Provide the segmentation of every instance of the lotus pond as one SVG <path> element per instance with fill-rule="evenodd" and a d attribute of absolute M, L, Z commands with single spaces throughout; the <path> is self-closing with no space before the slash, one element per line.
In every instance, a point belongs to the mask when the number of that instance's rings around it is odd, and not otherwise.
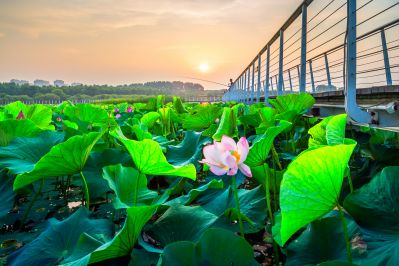
<path fill-rule="evenodd" d="M 167 104 L 163 96 L 153 97 L 148 103 L 105 105 L 64 103 L 58 106 L 42 105 L 26 105 L 17 101 L 0 108 L 0 265 L 163 265 L 167 266 L 222 265 L 399 265 L 399 137 L 396 133 L 351 125 L 345 114 L 321 119 L 306 115 L 315 102 L 310 94 L 278 96 L 267 104 L 220 103 L 214 104 L 183 103 L 177 96 Z"/>

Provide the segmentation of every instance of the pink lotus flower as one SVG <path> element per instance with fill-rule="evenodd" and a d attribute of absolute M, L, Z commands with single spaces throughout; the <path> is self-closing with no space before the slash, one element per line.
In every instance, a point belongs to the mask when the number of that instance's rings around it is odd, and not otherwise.
<path fill-rule="evenodd" d="M 127 109 L 128 114 L 129 113 L 132 113 L 133 110 L 131 106 L 130 105 Z"/>
<path fill-rule="evenodd" d="M 231 176 L 236 175 L 238 169 L 245 175 L 248 177 L 253 177 L 250 169 L 247 165 L 243 164 L 247 157 L 249 150 L 249 145 L 247 139 L 244 137 L 240 138 L 237 145 L 233 139 L 227 136 L 223 136 L 220 143 L 215 141 L 214 140 L 214 144 L 204 147 L 203 152 L 205 158 L 199 163 L 204 163 L 210 166 L 210 171 L 215 174 L 220 176 L 226 174 Z"/>
<path fill-rule="evenodd" d="M 119 108 L 115 108 L 114 111 L 114 113 L 119 113 Z"/>
<path fill-rule="evenodd" d="M 115 118 L 118 119 L 121 117 L 121 114 L 116 114 Z"/>
<path fill-rule="evenodd" d="M 21 110 L 18 114 L 16 118 L 16 120 L 24 120 L 25 118 L 25 116 L 22 110 Z"/>

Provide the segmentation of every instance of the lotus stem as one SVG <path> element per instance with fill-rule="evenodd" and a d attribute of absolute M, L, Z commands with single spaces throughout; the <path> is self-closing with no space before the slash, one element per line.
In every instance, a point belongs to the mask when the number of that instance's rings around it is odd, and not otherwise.
<path fill-rule="evenodd" d="M 347 179 L 348 177 L 349 188 L 350 186 L 350 191 L 352 194 L 354 190 L 351 176 L 350 172 L 350 168 L 348 172 L 349 172 Z"/>
<path fill-rule="evenodd" d="M 90 199 L 88 186 L 86 180 L 82 171 L 80 171 L 80 173 L 84 187 L 85 193 L 85 205 L 90 211 Z"/>
<path fill-rule="evenodd" d="M 352 264 L 352 259 L 351 248 L 351 244 L 349 238 L 348 230 L 347 225 L 342 208 L 338 203 L 337 206 L 340 214 L 340 218 L 342 223 L 345 240 L 347 256 L 348 261 L 351 266 Z"/>
<path fill-rule="evenodd" d="M 278 154 L 274 146 L 274 144 L 272 144 L 271 148 L 273 161 L 275 161 L 275 162 L 278 166 L 281 172 L 282 168 L 283 169 L 280 162 Z"/>
<path fill-rule="evenodd" d="M 272 225 L 274 224 L 273 218 L 273 214 L 271 206 L 270 190 L 269 185 L 270 180 L 269 173 L 265 168 L 265 164 L 263 165 L 263 169 L 265 176 L 265 183 L 266 203 L 268 214 L 270 218 Z"/>
<path fill-rule="evenodd" d="M 26 220 L 27 219 L 32 208 L 39 195 L 41 194 L 42 189 L 44 185 L 44 178 L 43 178 L 40 185 L 39 189 L 35 194 L 32 199 L 29 205 L 27 210 L 25 212 L 23 217 L 21 221 L 20 229 L 22 229 Z"/>
<path fill-rule="evenodd" d="M 233 186 L 233 190 L 236 206 L 240 231 L 240 235 L 243 237 L 244 237 L 244 233 L 242 220 L 239 201 L 238 195 L 238 191 L 236 183 L 236 178 L 234 175 L 232 178 Z"/>
<path fill-rule="evenodd" d="M 272 227 L 274 225 L 274 221 L 273 212 L 271 206 L 270 188 L 269 185 L 270 179 L 270 175 L 269 171 L 266 171 L 265 167 L 265 163 L 263 166 L 263 170 L 265 175 L 265 186 L 266 198 L 266 202 L 268 214 L 270 218 L 271 223 Z M 273 247 L 273 251 L 275 256 L 276 262 L 277 262 L 276 265 L 279 265 L 279 254 L 278 247 L 275 242 L 273 236 L 274 235 L 271 235 Z M 276 190 L 277 189 L 273 190 L 276 191 Z"/>

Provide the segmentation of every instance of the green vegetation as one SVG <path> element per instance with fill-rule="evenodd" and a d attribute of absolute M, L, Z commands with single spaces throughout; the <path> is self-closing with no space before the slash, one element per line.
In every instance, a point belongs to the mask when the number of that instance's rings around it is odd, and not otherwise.
<path fill-rule="evenodd" d="M 52 86 L 41 87 L 30 85 L 17 85 L 14 83 L 0 83 L 0 99 L 5 102 L 14 101 L 19 101 L 52 100 L 56 101 L 73 100 L 112 100 L 104 103 L 133 102 L 147 102 L 152 95 L 164 94 L 171 97 L 175 95 L 183 97 L 202 96 L 222 96 L 224 90 L 209 90 L 205 91 L 202 85 L 196 83 L 182 82 L 178 81 L 172 82 L 159 81 L 126 85 L 113 86 L 105 85 L 82 85 L 58 87 Z"/>
<path fill-rule="evenodd" d="M 59 105 L 26 105 L 18 101 L 0 108 L 0 241 L 0 265 L 163 265 L 167 266 L 234 265 L 397 265 L 399 260 L 399 217 L 397 211 L 399 207 L 399 137 L 397 133 L 365 127 L 359 128 L 348 126 L 347 115 L 339 115 L 320 119 L 303 115 L 314 105 L 314 98 L 307 94 L 279 96 L 270 102 L 270 107 L 260 102 L 249 106 L 242 103 L 186 104 L 178 97 L 155 96 L 142 103 L 71 104 L 68 100 Z"/>

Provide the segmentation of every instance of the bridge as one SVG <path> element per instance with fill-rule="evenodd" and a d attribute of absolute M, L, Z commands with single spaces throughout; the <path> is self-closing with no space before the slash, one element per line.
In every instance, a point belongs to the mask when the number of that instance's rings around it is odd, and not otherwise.
<path fill-rule="evenodd" d="M 223 97 L 223 101 L 235 101 L 250 104 L 263 101 L 267 103 L 268 98 L 273 98 L 280 95 L 303 92 L 311 93 L 317 100 L 313 113 L 322 117 L 346 112 L 353 123 L 376 125 L 387 128 L 399 129 L 399 30 L 399 2 L 390 0 L 305 0 L 301 4 L 249 63 L 231 85 Z"/>

